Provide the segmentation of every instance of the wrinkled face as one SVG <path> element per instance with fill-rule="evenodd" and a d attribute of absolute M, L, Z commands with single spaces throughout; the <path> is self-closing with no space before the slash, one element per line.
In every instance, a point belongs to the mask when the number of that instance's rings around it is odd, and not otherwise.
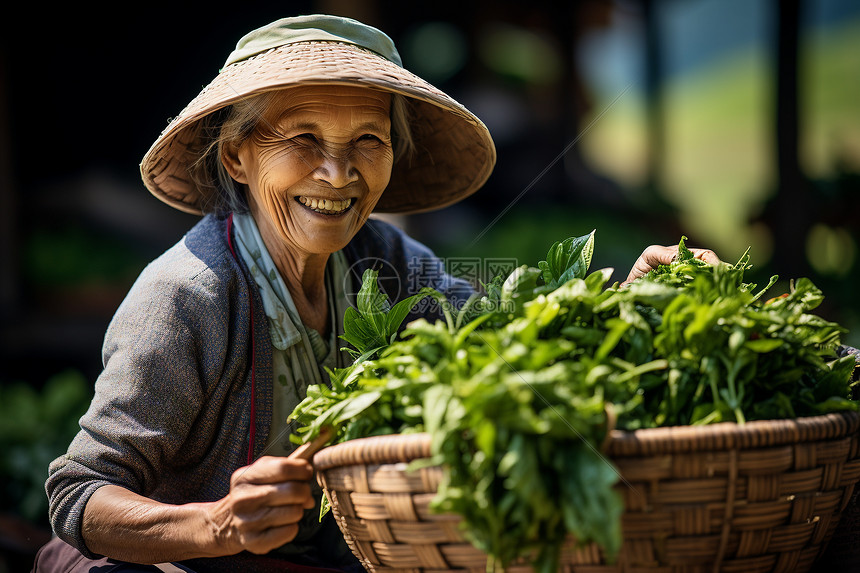
<path fill-rule="evenodd" d="M 349 242 L 368 218 L 389 182 L 393 161 L 390 127 L 390 95 L 359 87 L 322 85 L 292 88 L 278 95 L 251 137 L 238 148 L 231 170 L 230 160 L 224 161 L 234 178 L 247 185 L 249 206 L 265 240 L 283 241 L 284 247 L 310 254 L 329 254 L 341 249 Z"/>

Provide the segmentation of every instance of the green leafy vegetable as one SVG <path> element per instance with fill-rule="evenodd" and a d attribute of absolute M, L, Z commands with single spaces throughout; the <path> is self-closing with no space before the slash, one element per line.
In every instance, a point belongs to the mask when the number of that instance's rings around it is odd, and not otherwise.
<path fill-rule="evenodd" d="M 348 350 L 355 360 L 362 356 L 367 357 L 391 343 L 403 321 L 417 302 L 428 295 L 437 293 L 432 289 L 423 289 L 417 294 L 400 301 L 391 307 L 386 295 L 379 291 L 377 283 L 378 271 L 369 268 L 363 273 L 362 286 L 356 297 L 356 307 L 351 306 L 346 309 L 344 319 L 344 334 L 340 337 L 355 348 Z"/>
<path fill-rule="evenodd" d="M 793 281 L 789 292 L 761 303 L 761 297 L 775 282 L 775 277 L 760 291 L 743 279 L 750 266 L 748 252 L 735 264 L 709 265 L 695 258 L 681 239 L 678 259 L 625 286 L 607 285 L 611 271 L 589 272 L 595 232 L 553 244 L 538 267 L 523 266 L 485 285 L 486 292 L 455 310 L 440 293 L 425 291 L 389 309 L 372 273 L 365 274 L 357 309 L 346 318 L 344 339 L 353 345 L 354 365 L 331 373 L 331 387 L 313 386 L 291 416 L 301 424 L 294 441 L 311 440 L 325 425 L 339 427 L 339 440 L 388 433 L 429 432 L 432 442 L 432 461 L 446 468 L 433 508 L 461 515 L 465 535 L 490 556 L 490 564 L 504 567 L 518 559 L 529 559 L 539 572 L 557 571 L 560 546 L 571 536 L 581 543 L 597 542 L 611 561 L 620 549 L 622 502 L 617 491 L 618 471 L 599 449 L 612 427 L 623 429 L 792 417 L 859 408 L 850 397 L 853 357 L 836 358 L 836 349 L 845 330 L 810 313 L 822 300 L 822 294 L 807 278 Z M 422 319 L 409 324 L 398 338 L 397 329 L 418 297 L 431 295 L 442 304 L 445 320 L 432 323 Z"/>
<path fill-rule="evenodd" d="M 545 284 L 551 289 L 557 288 L 572 278 L 583 276 L 590 265 L 592 256 L 595 230 L 588 235 L 576 238 L 572 237 L 553 245 L 549 250 L 546 261 L 541 261 L 539 264 Z"/>

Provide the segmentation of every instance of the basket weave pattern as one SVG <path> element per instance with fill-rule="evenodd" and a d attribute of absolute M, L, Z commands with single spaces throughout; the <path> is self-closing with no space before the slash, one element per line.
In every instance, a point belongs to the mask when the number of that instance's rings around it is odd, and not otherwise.
<path fill-rule="evenodd" d="M 628 432 L 614 431 L 605 448 L 623 478 L 617 487 L 626 504 L 622 521 L 624 542 L 617 562 L 608 565 L 596 545 L 564 548 L 561 571 L 576 573 L 808 572 L 827 546 L 860 478 L 860 415 L 853 413 L 798 419 L 696 427 L 660 428 Z M 349 545 L 368 571 L 389 573 L 461 571 L 486 572 L 486 556 L 468 543 L 459 529 L 459 516 L 434 514 L 429 507 L 443 473 L 437 465 L 407 471 L 408 462 L 430 456 L 430 440 L 427 434 L 370 437 L 325 448 L 314 459 L 319 481 L 329 499 L 336 519 Z M 508 568 L 509 573 L 532 571 L 526 564 Z"/>

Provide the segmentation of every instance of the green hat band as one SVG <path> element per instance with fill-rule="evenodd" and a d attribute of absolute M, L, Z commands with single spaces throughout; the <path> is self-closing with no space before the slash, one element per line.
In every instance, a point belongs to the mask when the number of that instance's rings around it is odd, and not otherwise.
<path fill-rule="evenodd" d="M 224 64 L 225 67 L 277 47 L 294 43 L 319 41 L 349 43 L 370 50 L 401 67 L 402 62 L 393 42 L 387 35 L 375 28 L 349 18 L 326 15 L 308 15 L 281 19 L 251 32 L 242 37 Z"/>

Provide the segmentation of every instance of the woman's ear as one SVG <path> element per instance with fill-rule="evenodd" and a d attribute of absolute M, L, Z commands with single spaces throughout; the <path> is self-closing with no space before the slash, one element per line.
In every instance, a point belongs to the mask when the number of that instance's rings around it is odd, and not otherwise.
<path fill-rule="evenodd" d="M 221 146 L 221 151 L 220 158 L 228 174 L 237 182 L 243 184 L 247 184 L 247 179 L 244 167 L 239 156 L 239 146 L 229 142 Z"/>

